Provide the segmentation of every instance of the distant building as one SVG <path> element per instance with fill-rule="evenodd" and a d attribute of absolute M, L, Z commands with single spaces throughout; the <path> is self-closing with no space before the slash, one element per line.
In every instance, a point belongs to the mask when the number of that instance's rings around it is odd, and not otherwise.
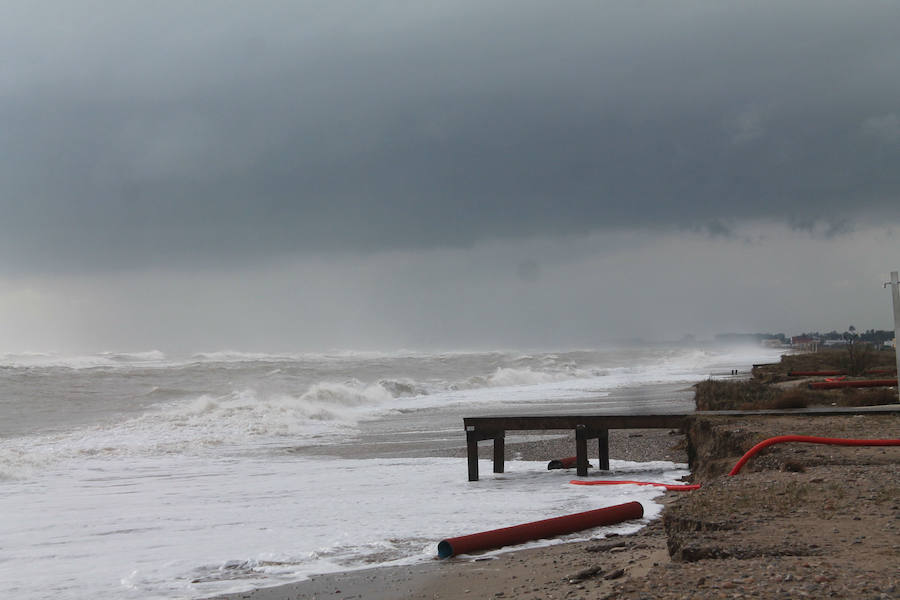
<path fill-rule="evenodd" d="M 804 336 L 792 336 L 790 343 L 791 348 L 804 350 L 815 351 L 819 349 L 820 339 L 809 336 Z"/>

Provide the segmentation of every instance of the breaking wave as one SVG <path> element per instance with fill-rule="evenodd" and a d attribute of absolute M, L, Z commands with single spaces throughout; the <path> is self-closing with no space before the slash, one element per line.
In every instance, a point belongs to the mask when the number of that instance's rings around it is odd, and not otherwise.
<path fill-rule="evenodd" d="M 313 385 L 300 394 L 278 393 L 263 394 L 253 389 L 237 390 L 222 396 L 206 394 L 162 405 L 139 416 L 116 423 L 94 426 L 63 433 L 55 433 L 0 440 L 0 479 L 26 479 L 31 472 L 69 458 L 195 454 L 222 447 L 251 448 L 257 444 L 283 443 L 288 436 L 292 445 L 329 442 L 338 434 L 351 432 L 360 421 L 374 414 L 394 398 L 382 384 L 367 385 L 352 381 L 342 383 L 321 382 Z"/>

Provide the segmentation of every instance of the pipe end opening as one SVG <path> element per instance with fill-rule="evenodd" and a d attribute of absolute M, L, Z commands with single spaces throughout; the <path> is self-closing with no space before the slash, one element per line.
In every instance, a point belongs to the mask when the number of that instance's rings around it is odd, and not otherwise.
<path fill-rule="evenodd" d="M 443 559 L 453 556 L 453 550 L 451 545 L 448 541 L 444 540 L 438 543 L 438 557 Z"/>

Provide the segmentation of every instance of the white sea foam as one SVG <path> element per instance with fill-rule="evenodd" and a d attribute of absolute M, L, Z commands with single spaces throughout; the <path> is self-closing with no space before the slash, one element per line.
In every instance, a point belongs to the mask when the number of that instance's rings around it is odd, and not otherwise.
<path fill-rule="evenodd" d="M 568 485 L 571 473 L 549 472 L 543 462 L 510 462 L 504 475 L 487 475 L 478 483 L 468 483 L 459 459 L 348 460 L 330 461 L 266 457 L 259 460 L 167 458 L 69 462 L 64 469 L 47 474 L 15 494 L 0 494 L 0 528 L 4 533 L 0 579 L 8 597 L 38 598 L 52 589 L 57 599 L 191 598 L 302 579 L 311 574 L 383 564 L 413 563 L 433 558 L 440 539 L 638 499 L 646 507 L 644 520 L 577 534 L 564 539 L 583 539 L 605 533 L 634 531 L 661 510 L 652 500 L 661 493 L 658 489 L 627 486 L 600 489 Z M 637 471 L 649 480 L 673 482 L 687 471 L 670 463 L 630 464 L 613 461 L 612 466 L 635 478 Z"/>
<path fill-rule="evenodd" d="M 193 361 L 210 362 L 278 362 L 290 360 L 295 360 L 302 355 L 284 354 L 253 353 L 225 350 L 227 351 L 207 352 L 193 354 L 189 359 Z"/>
<path fill-rule="evenodd" d="M 8 353 L 0 354 L 0 367 L 15 368 L 65 368 L 74 370 L 91 369 L 112 369 L 126 367 L 167 367 L 173 364 L 162 351 L 155 350 L 141 352 L 104 352 L 96 354 L 82 355 L 68 355 L 56 353 L 27 352 L 21 353 Z"/>
<path fill-rule="evenodd" d="M 125 363 L 153 363 L 165 361 L 167 359 L 166 354 L 158 350 L 149 350 L 151 351 L 123 353 L 111 352 L 102 353 L 101 356 L 105 356 L 113 360 Z"/>
<path fill-rule="evenodd" d="M 568 372 L 559 372 L 555 373 L 551 372 L 536 371 L 530 368 L 521 369 L 507 368 L 500 367 L 491 376 L 487 378 L 487 385 L 494 387 L 504 387 L 522 385 L 532 385 L 548 383 L 573 378 L 574 373 Z"/>
<path fill-rule="evenodd" d="M 102 367 L 112 367 L 117 365 L 116 361 L 109 357 L 101 355 L 68 356 L 50 353 L 8 353 L 0 356 L 0 365 L 7 367 L 22 368 L 32 368 L 63 367 L 73 369 L 84 369 Z"/>

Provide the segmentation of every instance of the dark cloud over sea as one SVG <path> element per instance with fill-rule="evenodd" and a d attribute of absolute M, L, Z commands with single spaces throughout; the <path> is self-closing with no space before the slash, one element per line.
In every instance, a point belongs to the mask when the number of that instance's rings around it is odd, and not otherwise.
<path fill-rule="evenodd" d="M 571 261 L 583 252 L 597 259 L 634 248 L 637 240 L 702 239 L 711 247 L 758 248 L 768 226 L 785 228 L 780 235 L 819 244 L 856 235 L 887 240 L 878 248 L 899 249 L 891 227 L 900 221 L 900 10 L 895 3 L 796 2 L 273 2 L 6 3 L 1 9 L 0 136 L 0 276 L 48 281 L 150 270 L 204 273 L 313 260 L 352 265 L 355 257 L 402 256 L 408 253 L 479 252 L 495 243 L 519 245 L 518 256 L 501 265 L 518 284 L 541 286 L 557 258 L 538 256 L 543 239 Z M 615 249 L 598 238 L 618 235 Z"/>

